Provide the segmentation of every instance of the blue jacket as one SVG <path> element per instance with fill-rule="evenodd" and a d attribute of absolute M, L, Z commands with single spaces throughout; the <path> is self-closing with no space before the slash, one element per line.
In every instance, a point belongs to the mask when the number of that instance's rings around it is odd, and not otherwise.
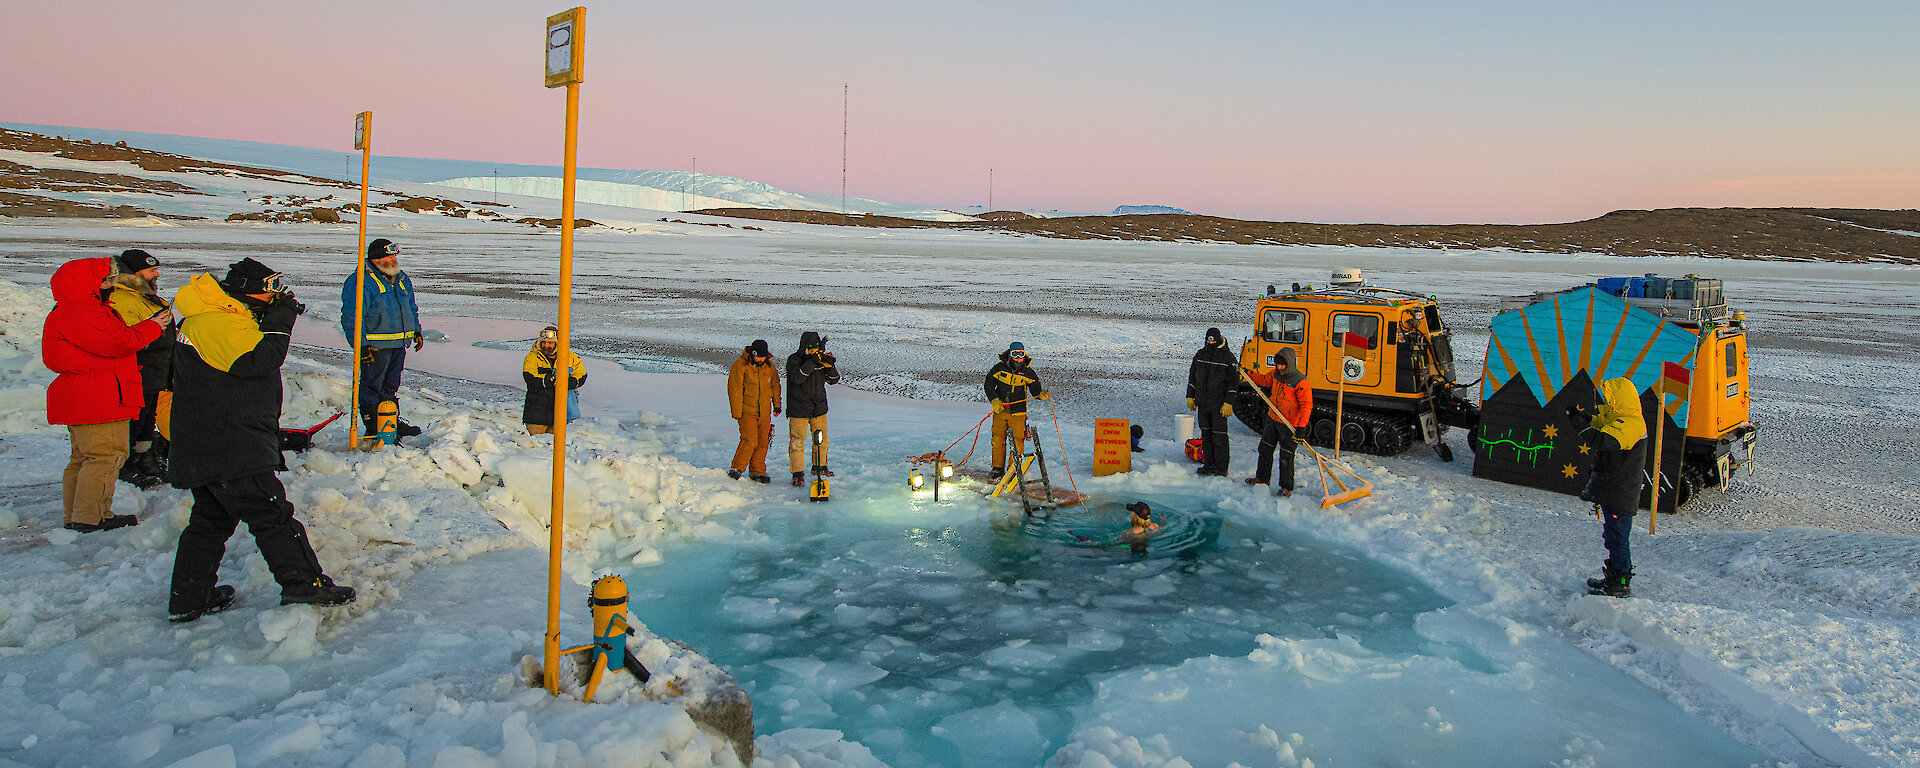
<path fill-rule="evenodd" d="M 368 265 L 364 289 L 363 346 L 375 348 L 400 348 L 410 346 L 421 329 L 418 310 L 410 279 L 403 270 L 391 279 Z M 356 298 L 353 289 L 356 275 L 349 275 L 343 283 L 341 294 L 341 327 L 344 339 L 354 339 L 354 315 Z"/>

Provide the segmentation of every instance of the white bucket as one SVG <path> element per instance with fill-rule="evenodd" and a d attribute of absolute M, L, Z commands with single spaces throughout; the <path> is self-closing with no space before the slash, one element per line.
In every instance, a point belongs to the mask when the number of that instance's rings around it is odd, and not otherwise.
<path fill-rule="evenodd" d="M 1178 444 L 1184 446 L 1188 440 L 1193 439 L 1196 420 L 1195 414 L 1181 413 L 1174 416 L 1174 431 Z"/>

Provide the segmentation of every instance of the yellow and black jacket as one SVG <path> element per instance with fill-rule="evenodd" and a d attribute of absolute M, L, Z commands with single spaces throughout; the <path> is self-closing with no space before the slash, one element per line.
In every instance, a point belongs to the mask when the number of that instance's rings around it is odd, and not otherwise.
<path fill-rule="evenodd" d="M 523 362 L 523 378 L 527 386 L 527 390 L 523 407 L 523 423 L 531 425 L 552 426 L 553 422 L 556 379 L 549 378 L 555 376 L 555 359 L 541 352 L 536 341 L 535 348 L 528 353 Z M 568 390 L 576 389 L 583 385 L 587 377 L 583 362 L 578 355 L 569 350 Z"/>
<path fill-rule="evenodd" d="M 195 275 L 186 286 L 176 292 L 174 306 L 182 316 L 172 362 L 174 392 L 168 480 L 175 487 L 187 489 L 283 469 L 278 434 L 282 400 L 280 370 L 289 349 L 293 312 L 263 312 L 269 319 L 257 319 L 253 310 L 225 292 L 211 275 Z"/>
<path fill-rule="evenodd" d="M 1630 380 L 1622 378 L 1604 380 L 1598 388 L 1601 402 L 1586 434 L 1595 451 L 1595 458 L 1586 488 L 1580 498 L 1599 504 L 1609 514 L 1630 516 L 1636 513 L 1645 484 L 1647 429 L 1639 392 Z"/>
<path fill-rule="evenodd" d="M 1027 361 L 1015 364 L 1004 351 L 1000 356 L 1000 362 L 989 371 L 984 382 L 985 392 L 989 400 L 1005 404 L 1006 413 L 1019 414 L 1027 412 L 1029 400 L 1039 395 L 1044 389 Z"/>
<path fill-rule="evenodd" d="M 122 321 L 130 326 L 149 319 L 170 306 L 164 299 L 148 291 L 149 286 L 136 275 L 120 274 L 114 277 L 115 283 L 107 301 Z M 170 387 L 172 350 L 175 338 L 173 332 L 165 332 L 135 354 L 140 369 L 143 392 L 151 403 L 153 394 Z"/>

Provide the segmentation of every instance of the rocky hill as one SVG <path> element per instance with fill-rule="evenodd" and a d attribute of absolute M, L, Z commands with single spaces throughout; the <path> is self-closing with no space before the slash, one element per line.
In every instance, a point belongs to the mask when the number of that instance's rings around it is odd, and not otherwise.
<path fill-rule="evenodd" d="M 1288 245 L 1333 245 L 1465 249 L 1501 249 L 1557 253 L 1600 253 L 1625 256 L 1690 256 L 1805 261 L 1875 262 L 1920 264 L 1920 210 L 1780 208 L 1687 208 L 1616 211 L 1591 220 L 1561 224 L 1521 225 L 1467 224 L 1449 225 L 1323 224 L 1240 220 L 1206 216 L 1168 214 L 1070 217 L 959 223 L 916 221 L 885 217 L 777 210 L 715 209 L 697 213 L 781 221 L 860 226 L 979 229 L 1047 237 Z"/>

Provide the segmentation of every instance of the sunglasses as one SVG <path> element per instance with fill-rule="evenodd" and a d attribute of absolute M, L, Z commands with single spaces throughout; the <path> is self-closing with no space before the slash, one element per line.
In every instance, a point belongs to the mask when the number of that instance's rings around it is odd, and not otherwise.
<path fill-rule="evenodd" d="M 395 244 L 389 244 L 384 248 L 382 252 L 375 254 L 373 258 L 378 259 L 393 258 L 398 256 L 401 249 L 399 245 Z"/>

